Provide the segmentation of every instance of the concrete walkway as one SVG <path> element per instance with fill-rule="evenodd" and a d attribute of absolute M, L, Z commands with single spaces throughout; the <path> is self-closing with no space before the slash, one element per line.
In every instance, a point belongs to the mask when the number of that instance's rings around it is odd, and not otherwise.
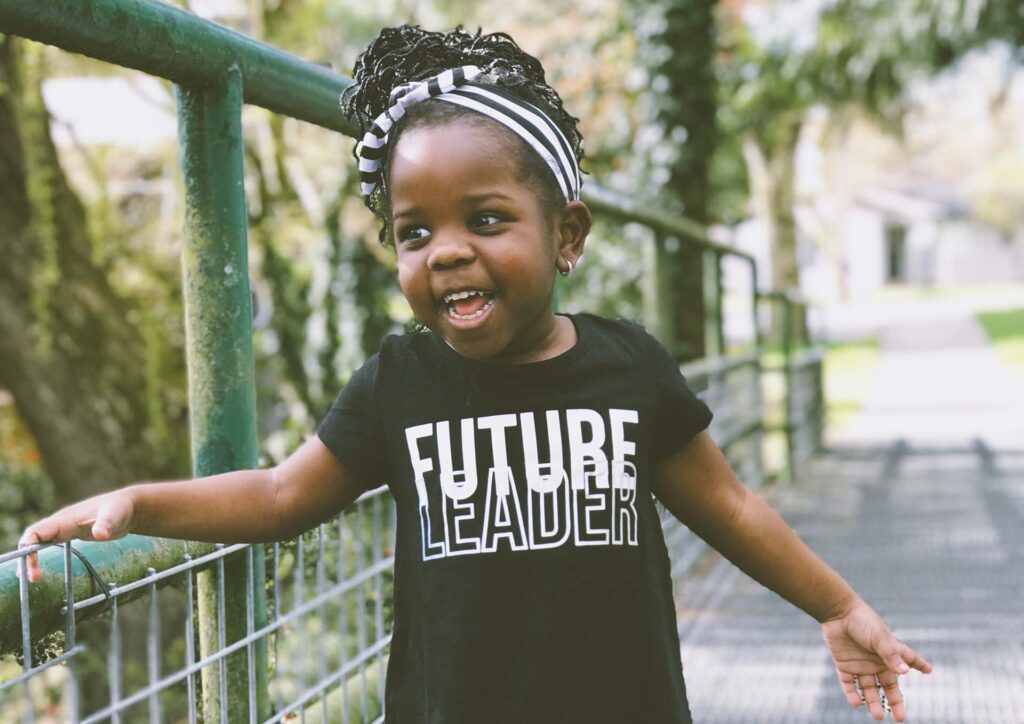
<path fill-rule="evenodd" d="M 993 352 L 986 334 L 969 308 L 951 308 L 935 307 L 931 316 L 921 319 L 898 319 L 886 325 L 880 335 L 880 359 L 862 413 L 837 438 L 836 443 L 886 443 L 902 437 L 912 444 L 965 445 L 977 436 L 993 447 L 1024 449 L 1024 388 L 1019 377 L 1010 375 Z"/>
<path fill-rule="evenodd" d="M 948 307 L 910 321 L 895 316 L 883 329 L 879 364 L 863 411 L 842 434 L 828 439 L 828 451 L 813 461 L 800 483 L 768 492 L 769 499 L 797 532 L 883 615 L 899 637 L 916 648 L 936 666 L 932 676 L 913 674 L 904 679 L 909 721 L 950 724 L 1019 724 L 1024 721 L 1024 388 L 999 366 L 969 308 Z M 766 722 L 785 724 L 872 721 L 865 709 L 851 710 L 841 692 L 815 622 L 722 561 L 680 593 L 684 671 L 696 724 Z"/>

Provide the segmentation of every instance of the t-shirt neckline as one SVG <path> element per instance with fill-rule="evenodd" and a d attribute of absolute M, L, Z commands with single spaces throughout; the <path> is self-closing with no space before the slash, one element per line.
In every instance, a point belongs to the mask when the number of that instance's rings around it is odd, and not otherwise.
<path fill-rule="evenodd" d="M 427 333 L 443 356 L 462 365 L 467 369 L 495 373 L 530 375 L 562 368 L 572 363 L 584 353 L 589 339 L 589 331 L 579 315 L 564 313 L 556 313 L 560 316 L 566 317 L 572 322 L 576 332 L 576 343 L 569 349 L 557 355 L 540 361 L 525 363 L 513 363 L 476 360 L 463 356 L 447 344 L 441 336 L 432 330 Z"/>

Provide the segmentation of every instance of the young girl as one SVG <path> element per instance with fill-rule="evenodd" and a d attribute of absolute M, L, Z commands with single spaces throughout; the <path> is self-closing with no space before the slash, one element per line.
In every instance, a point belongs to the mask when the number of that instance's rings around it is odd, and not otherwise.
<path fill-rule="evenodd" d="M 315 435 L 273 470 L 238 471 L 191 481 L 136 485 L 82 501 L 28 527 L 20 543 L 82 539 L 109 540 L 131 533 L 209 541 L 262 542 L 291 537 L 334 515 L 367 490 L 387 482 L 398 508 L 393 638 L 387 680 L 386 710 L 389 722 L 688 722 L 690 717 L 682 673 L 668 558 L 653 498 L 746 572 L 820 621 L 846 699 L 881 719 L 883 691 L 898 722 L 905 718 L 897 676 L 931 665 L 895 638 L 878 615 L 832 570 L 804 545 L 760 496 L 743 488 L 707 431 L 712 413 L 687 387 L 672 357 L 637 325 L 590 316 L 553 314 L 552 293 L 556 272 L 567 276 L 580 262 L 592 217 L 579 198 L 581 137 L 539 64 L 504 34 L 434 33 L 404 26 L 383 31 L 360 57 L 343 103 L 368 129 L 357 153 L 367 203 L 383 220 L 382 238 L 396 251 L 400 286 L 424 332 L 388 338 L 343 390 Z M 35 555 L 28 562 L 29 579 L 38 581 L 40 570 Z"/>

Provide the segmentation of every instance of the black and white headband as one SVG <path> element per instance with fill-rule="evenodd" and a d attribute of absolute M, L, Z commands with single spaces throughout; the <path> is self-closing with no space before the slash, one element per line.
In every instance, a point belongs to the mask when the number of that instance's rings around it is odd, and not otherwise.
<path fill-rule="evenodd" d="M 381 182 L 381 162 L 391 129 L 412 105 L 433 98 L 474 110 L 505 126 L 527 143 L 546 163 L 554 175 L 566 200 L 578 200 L 580 196 L 580 172 L 576 158 L 565 136 L 547 114 L 535 106 L 497 87 L 471 82 L 483 72 L 477 66 L 463 66 L 447 70 L 426 80 L 402 84 L 391 91 L 389 98 L 390 107 L 375 119 L 357 148 L 362 194 L 369 197 Z"/>

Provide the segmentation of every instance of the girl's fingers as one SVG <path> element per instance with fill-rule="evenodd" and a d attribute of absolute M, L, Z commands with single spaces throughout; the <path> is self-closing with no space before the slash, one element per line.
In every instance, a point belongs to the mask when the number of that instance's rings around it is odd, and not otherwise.
<path fill-rule="evenodd" d="M 901 653 L 901 657 L 904 662 L 912 668 L 927 674 L 932 672 L 932 665 L 915 651 L 904 644 L 900 644 L 902 649 Z"/>
<path fill-rule="evenodd" d="M 863 704 L 852 674 L 847 674 L 839 671 L 839 679 L 841 686 L 848 701 L 853 708 L 858 708 Z"/>
<path fill-rule="evenodd" d="M 110 511 L 109 506 L 102 506 L 97 514 L 96 518 L 90 528 L 91 535 L 97 540 L 109 540 L 112 536 L 115 530 L 116 526 L 114 514 Z"/>
<path fill-rule="evenodd" d="M 899 721 L 904 721 L 905 715 L 904 699 L 898 683 L 898 676 L 894 673 L 890 671 L 885 671 L 877 675 L 878 683 L 884 694 L 891 708 L 894 720 Z"/>
<path fill-rule="evenodd" d="M 25 568 L 29 582 L 34 584 L 41 576 L 41 570 L 38 564 L 38 552 L 33 552 L 26 557 L 25 562 Z M 31 527 L 23 533 L 18 543 L 19 548 L 31 546 L 44 541 L 46 539 L 40 537 L 38 531 Z M 21 574 L 21 565 L 16 566 L 16 574 L 19 578 Z"/>
<path fill-rule="evenodd" d="M 92 519 L 80 520 L 70 511 L 63 513 L 58 513 L 37 522 L 26 528 L 18 543 L 19 548 L 46 542 L 53 543 L 62 543 L 77 538 L 88 540 L 94 538 L 91 534 Z M 26 557 L 26 570 L 29 583 L 37 582 L 41 578 L 43 573 L 38 561 L 38 552 L 33 552 Z M 16 570 L 20 577 L 20 565 Z"/>
<path fill-rule="evenodd" d="M 932 665 L 912 649 L 890 635 L 884 643 L 877 647 L 877 653 L 885 663 L 889 670 L 897 674 L 907 674 L 913 668 L 926 673 L 930 673 Z"/>
<path fill-rule="evenodd" d="M 905 702 L 898 680 L 898 675 L 890 671 L 884 671 L 878 675 L 868 674 L 857 676 L 846 673 L 839 673 L 840 682 L 849 704 L 858 709 L 862 704 L 866 704 L 869 714 L 876 720 L 883 720 L 887 712 L 891 712 L 893 719 L 898 722 L 904 722 L 906 717 Z"/>
<path fill-rule="evenodd" d="M 909 665 L 904 659 L 904 650 L 910 650 L 906 646 L 901 643 L 892 635 L 887 633 L 881 641 L 877 644 L 875 651 L 889 669 L 898 674 L 905 674 L 909 672 Z"/>
<path fill-rule="evenodd" d="M 861 689 L 870 714 L 873 719 L 880 720 L 884 718 L 885 713 L 881 701 L 878 688 L 873 675 L 868 674 L 860 678 Z"/>
<path fill-rule="evenodd" d="M 130 512 L 120 500 L 115 498 L 109 498 L 99 505 L 94 522 L 91 524 L 90 532 L 93 538 L 99 541 L 106 541 L 121 537 L 126 534 L 129 523 Z"/>

